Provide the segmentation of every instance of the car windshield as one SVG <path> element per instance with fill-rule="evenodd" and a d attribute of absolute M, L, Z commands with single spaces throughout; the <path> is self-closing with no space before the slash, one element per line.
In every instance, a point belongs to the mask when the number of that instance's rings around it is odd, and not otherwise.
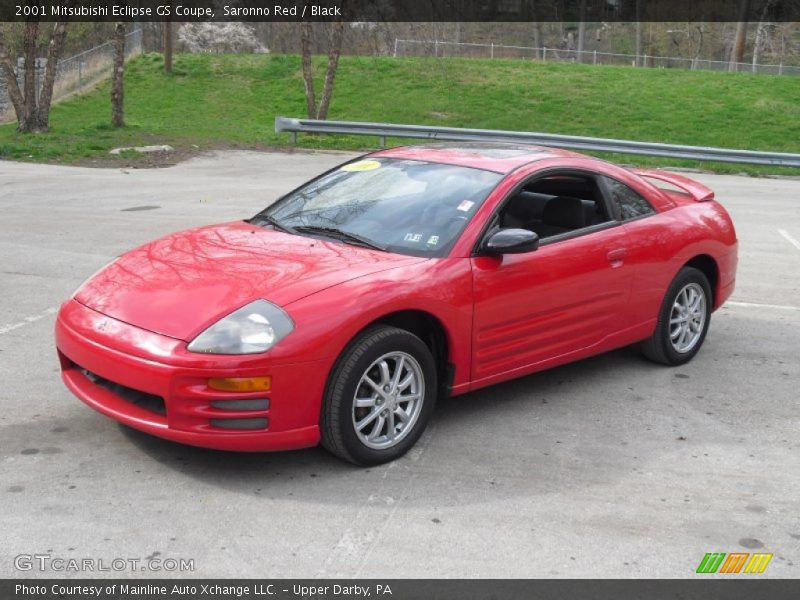
<path fill-rule="evenodd" d="M 419 161 L 382 158 L 370 158 L 348 163 L 295 190 L 255 217 L 252 222 L 270 224 L 277 229 L 303 235 L 315 235 L 404 254 L 429 257 L 442 256 L 450 249 L 469 220 L 502 177 L 499 173 L 479 169 Z"/>

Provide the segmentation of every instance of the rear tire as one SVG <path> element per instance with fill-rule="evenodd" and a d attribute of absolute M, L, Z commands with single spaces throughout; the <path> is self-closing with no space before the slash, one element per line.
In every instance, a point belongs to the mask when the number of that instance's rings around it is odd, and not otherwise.
<path fill-rule="evenodd" d="M 324 399 L 320 426 L 323 446 L 333 454 L 349 462 L 365 466 L 382 464 L 399 458 L 413 446 L 422 434 L 434 409 L 438 387 L 436 363 L 429 349 L 418 337 L 407 331 L 390 326 L 379 326 L 368 329 L 352 341 L 337 361 L 330 375 Z"/>
<path fill-rule="evenodd" d="M 654 333 L 650 338 L 641 343 L 640 348 L 645 357 L 657 363 L 673 366 L 684 364 L 691 360 L 699 351 L 705 339 L 708 330 L 713 302 L 712 290 L 708 280 L 703 272 L 693 267 L 683 267 L 670 285 L 662 303 Z"/>

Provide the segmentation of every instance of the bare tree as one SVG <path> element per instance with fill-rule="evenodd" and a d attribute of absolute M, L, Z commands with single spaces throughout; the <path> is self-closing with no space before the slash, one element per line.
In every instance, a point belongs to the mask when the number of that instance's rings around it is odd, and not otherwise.
<path fill-rule="evenodd" d="M 577 40 L 578 62 L 583 62 L 583 52 L 585 48 L 586 28 L 586 0 L 581 0 L 579 12 L 579 23 L 577 36 Z"/>
<path fill-rule="evenodd" d="M 739 63 L 743 62 L 745 49 L 747 29 L 747 16 L 749 8 L 749 0 L 740 0 L 737 26 L 734 43 L 731 52 L 728 71 L 736 71 Z"/>
<path fill-rule="evenodd" d="M 327 119 L 327 115 L 333 91 L 335 77 L 338 69 L 338 64 L 341 52 L 342 41 L 344 28 L 344 23 L 341 19 L 337 19 L 332 25 L 330 36 L 327 70 L 323 89 L 323 93 L 317 115 L 317 118 L 323 120 Z"/>
<path fill-rule="evenodd" d="M 19 127 L 20 129 L 27 120 L 27 115 L 25 111 L 25 99 L 20 90 L 8 50 L 3 30 L 0 28 L 0 64 L 6 83 L 8 95 L 16 112 Z"/>
<path fill-rule="evenodd" d="M 701 22 L 696 26 L 698 33 L 698 40 L 692 61 L 692 68 L 696 68 L 702 52 L 703 52 L 703 48 L 705 39 L 705 22 Z"/>
<path fill-rule="evenodd" d="M 38 21 L 27 21 L 24 29 L 23 46 L 23 51 L 25 62 L 25 68 L 23 78 L 23 93 L 26 99 L 25 108 L 25 122 L 29 121 L 36 108 L 36 91 L 37 51 L 36 39 L 38 34 L 39 25 Z"/>
<path fill-rule="evenodd" d="M 534 48 L 534 59 L 539 60 L 542 58 L 540 49 L 543 45 L 543 39 L 542 24 L 539 20 L 538 2 L 534 0 L 528 4 L 529 12 L 528 14 L 531 20 L 532 30 L 532 40 Z"/>
<path fill-rule="evenodd" d="M 301 22 L 301 56 L 308 118 L 326 120 L 332 95 L 341 51 L 345 24 L 343 18 L 339 18 L 331 23 L 328 45 L 328 61 L 321 100 L 317 108 L 314 90 L 312 57 L 311 52 L 311 40 L 312 26 L 310 22 L 305 21 Z M 346 0 L 343 0 L 341 8 L 343 14 L 347 9 Z"/>
<path fill-rule="evenodd" d="M 641 16 L 642 6 L 641 4 L 642 0 L 636 0 L 635 7 L 635 16 L 636 20 L 635 25 L 635 66 L 641 66 L 642 42 L 642 29 Z"/>
<path fill-rule="evenodd" d="M 541 53 L 542 42 L 543 38 L 542 33 L 541 22 L 537 21 L 533 21 L 532 25 L 533 27 L 532 31 L 533 35 L 534 56 L 535 60 L 540 60 L 542 58 Z"/>
<path fill-rule="evenodd" d="M 25 67 L 22 90 L 20 88 L 3 33 L 0 30 L 0 66 L 5 77 L 8 94 L 14 108 L 20 132 L 46 132 L 49 128 L 49 116 L 58 63 L 63 51 L 67 30 L 67 22 L 55 22 L 49 40 L 44 76 L 37 95 L 36 77 L 37 63 L 37 38 L 39 31 L 39 21 L 26 21 L 23 38 L 23 53 Z M 69 6 L 75 2 L 68 2 Z"/>
<path fill-rule="evenodd" d="M 756 32 L 756 35 L 753 47 L 753 55 L 752 59 L 753 71 L 755 72 L 758 62 L 762 45 L 764 41 L 764 33 L 767 25 L 765 21 L 769 10 L 772 4 L 772 0 L 768 0 L 765 4 L 761 12 Z"/>
<path fill-rule="evenodd" d="M 123 102 L 124 92 L 123 88 L 126 28 L 124 22 L 118 22 L 115 27 L 114 54 L 114 61 L 111 91 L 112 123 L 112 127 L 124 127 L 124 115 Z"/>
<path fill-rule="evenodd" d="M 316 103 L 313 79 L 313 68 L 311 52 L 311 45 L 312 23 L 304 20 L 301 24 L 301 53 L 302 67 L 307 107 L 307 115 L 310 120 L 316 118 Z"/>

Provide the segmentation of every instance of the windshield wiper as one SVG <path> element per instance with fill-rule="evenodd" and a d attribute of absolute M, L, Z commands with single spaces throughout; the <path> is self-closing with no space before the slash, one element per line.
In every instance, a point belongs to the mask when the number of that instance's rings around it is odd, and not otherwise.
<path fill-rule="evenodd" d="M 262 213 L 250 220 L 252 221 L 261 221 L 265 222 L 282 231 L 292 234 L 296 233 L 295 229 L 287 225 L 283 224 L 274 217 L 266 213 Z"/>
<path fill-rule="evenodd" d="M 381 245 L 374 241 L 360 235 L 335 228 L 318 226 L 305 225 L 294 228 L 295 232 L 312 233 L 316 233 L 320 234 L 344 241 L 382 251 L 387 251 L 386 247 Z"/>

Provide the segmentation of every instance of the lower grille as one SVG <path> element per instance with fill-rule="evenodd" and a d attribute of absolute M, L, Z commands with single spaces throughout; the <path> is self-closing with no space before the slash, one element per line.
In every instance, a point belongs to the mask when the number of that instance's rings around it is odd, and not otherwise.
<path fill-rule="evenodd" d="M 266 411 L 269 407 L 269 399 L 265 398 L 263 399 L 226 400 L 212 400 L 210 403 L 212 407 L 228 411 Z"/>
<path fill-rule="evenodd" d="M 268 428 L 268 420 L 265 418 L 246 418 L 242 419 L 211 419 L 210 422 L 214 427 L 225 429 L 241 430 L 264 429 Z"/>
<path fill-rule="evenodd" d="M 166 408 L 164 400 L 162 397 L 137 390 L 106 379 L 88 370 L 76 365 L 79 371 L 88 379 L 95 384 L 104 388 L 118 397 L 139 407 L 154 413 L 164 416 L 166 415 Z"/>

